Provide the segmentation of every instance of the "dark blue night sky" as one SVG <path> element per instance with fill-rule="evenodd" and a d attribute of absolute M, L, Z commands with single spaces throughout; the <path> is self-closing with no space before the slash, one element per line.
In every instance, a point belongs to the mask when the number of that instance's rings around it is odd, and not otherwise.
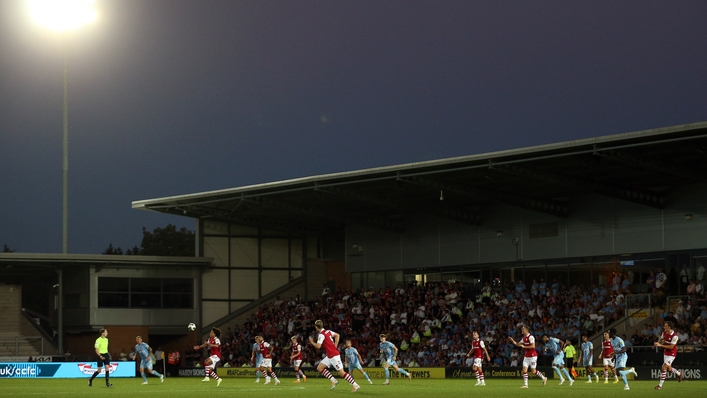
<path fill-rule="evenodd" d="M 124 249 L 140 244 L 143 226 L 152 229 L 170 223 L 194 229 L 193 220 L 131 209 L 132 201 L 282 180 L 299 177 L 510 149 L 707 120 L 707 1 L 553 1 L 271 0 L 96 0 L 100 20 L 68 35 L 70 150 L 69 181 L 70 253 L 98 254 L 111 243 Z M 31 23 L 20 0 L 0 1 L 0 242 L 19 252 L 56 253 L 61 251 L 62 39 Z"/>

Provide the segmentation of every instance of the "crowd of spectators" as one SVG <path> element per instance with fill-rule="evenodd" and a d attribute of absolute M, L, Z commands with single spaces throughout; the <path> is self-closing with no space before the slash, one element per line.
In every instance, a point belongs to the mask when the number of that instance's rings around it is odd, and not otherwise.
<path fill-rule="evenodd" d="M 616 273 L 608 287 L 601 285 L 568 287 L 556 281 L 532 280 L 528 287 L 521 279 L 508 286 L 500 286 L 498 280 L 485 282 L 480 291 L 471 290 L 461 282 L 442 282 L 354 292 L 348 291 L 330 292 L 326 286 L 317 300 L 307 301 L 298 296 L 283 300 L 279 298 L 255 312 L 246 323 L 222 331 L 222 352 L 225 366 L 238 367 L 252 366 L 251 357 L 255 335 L 262 335 L 273 347 L 273 366 L 289 366 L 291 336 L 297 336 L 304 350 L 304 365 L 316 366 L 323 355 L 306 342 L 314 334 L 314 323 L 318 318 L 324 321 L 325 327 L 340 334 L 342 347 L 345 339 L 351 339 L 367 366 L 379 365 L 381 360 L 378 347 L 379 335 L 384 332 L 399 349 L 399 363 L 406 367 L 425 366 L 470 366 L 472 360 L 464 355 L 470 350 L 472 331 L 477 330 L 486 343 L 492 359 L 490 366 L 515 366 L 522 362 L 521 350 L 507 342 L 508 335 L 519 340 L 521 323 L 527 324 L 538 342 L 543 333 L 578 345 L 583 334 L 593 335 L 601 330 L 602 325 L 609 324 L 623 316 L 631 284 L 626 282 L 628 275 Z M 631 346 L 650 346 L 657 339 L 662 328 L 662 319 L 675 319 L 681 343 L 707 346 L 707 305 L 702 294 L 694 294 L 673 313 L 666 310 L 656 322 L 626 339 Z"/>

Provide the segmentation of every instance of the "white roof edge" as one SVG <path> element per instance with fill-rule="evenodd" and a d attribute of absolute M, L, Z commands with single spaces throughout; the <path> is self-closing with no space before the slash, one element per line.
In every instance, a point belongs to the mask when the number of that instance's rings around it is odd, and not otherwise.
<path fill-rule="evenodd" d="M 44 260 L 48 261 L 65 262 L 91 262 L 100 263 L 123 262 L 139 262 L 162 263 L 212 263 L 214 258 L 208 257 L 159 256 L 125 255 L 80 254 L 39 253 L 14 253 L 0 253 L 0 260 L 33 261 L 40 261 Z"/>
<path fill-rule="evenodd" d="M 231 194 L 243 192 L 258 188 L 283 187 L 300 183 L 311 183 L 338 177 L 353 177 L 376 173 L 400 171 L 415 168 L 433 166 L 462 162 L 525 154 L 535 152 L 567 148 L 588 145 L 667 134 L 679 131 L 686 131 L 707 128 L 707 121 L 672 126 L 603 136 L 521 148 L 471 155 L 387 166 L 311 176 L 231 188 L 180 195 L 158 198 L 133 201 L 132 208 L 137 209 L 150 210 L 147 206 L 171 201 L 195 199 L 221 194 Z"/>

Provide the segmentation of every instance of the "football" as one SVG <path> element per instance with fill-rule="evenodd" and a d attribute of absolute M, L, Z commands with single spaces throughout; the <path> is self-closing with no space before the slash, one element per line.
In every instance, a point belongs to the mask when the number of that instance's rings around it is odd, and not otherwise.
<path fill-rule="evenodd" d="M 195 323 L 189 323 L 188 325 L 188 329 L 191 331 L 195 331 L 196 330 L 196 326 Z"/>

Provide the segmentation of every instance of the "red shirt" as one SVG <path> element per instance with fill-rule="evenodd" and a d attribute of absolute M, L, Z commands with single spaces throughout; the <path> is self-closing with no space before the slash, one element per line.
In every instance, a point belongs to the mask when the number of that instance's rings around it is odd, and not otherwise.
<path fill-rule="evenodd" d="M 673 344 L 673 349 L 664 349 L 664 356 L 670 356 L 675 357 L 677 353 L 677 344 L 679 340 L 677 333 L 674 331 L 671 333 L 664 332 L 662 338 L 665 344 Z"/>
<path fill-rule="evenodd" d="M 333 332 L 329 330 L 323 329 L 319 334 L 317 343 L 322 345 L 328 358 L 333 358 L 340 355 L 338 350 L 334 343 L 333 336 Z"/>
<path fill-rule="evenodd" d="M 476 358 L 483 358 L 483 349 L 485 346 L 484 341 L 480 339 L 478 340 L 472 340 L 473 357 Z"/>
<path fill-rule="evenodd" d="M 301 360 L 303 359 L 302 352 L 302 348 L 300 344 L 293 344 L 292 349 L 292 353 L 297 355 L 293 358 L 291 359 L 295 360 Z"/>
<path fill-rule="evenodd" d="M 524 350 L 524 357 L 537 357 L 537 352 L 535 348 L 526 348 L 527 346 L 534 345 L 535 341 L 534 336 L 530 335 L 532 334 L 526 334 L 522 339 L 522 347 Z"/>
<path fill-rule="evenodd" d="M 262 356 L 267 359 L 271 359 L 272 357 L 269 347 L 271 347 L 269 343 L 265 341 L 262 341 L 259 345 Z"/>
<path fill-rule="evenodd" d="M 614 352 L 613 347 L 610 341 L 605 340 L 602 344 L 602 358 L 611 358 Z"/>
<path fill-rule="evenodd" d="M 213 338 L 209 338 L 208 342 L 210 345 L 209 350 L 210 356 L 214 356 L 214 355 L 220 358 L 221 358 L 220 340 L 218 338 L 214 337 Z"/>

